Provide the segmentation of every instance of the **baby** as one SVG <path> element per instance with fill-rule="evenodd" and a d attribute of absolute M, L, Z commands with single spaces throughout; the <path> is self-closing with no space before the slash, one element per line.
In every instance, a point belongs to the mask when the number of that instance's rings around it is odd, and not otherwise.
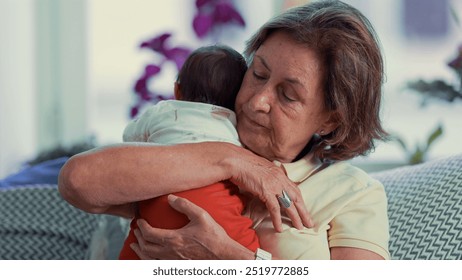
<path fill-rule="evenodd" d="M 236 96 L 247 68 L 244 58 L 237 51 L 225 46 L 209 46 L 197 49 L 188 57 L 180 71 L 174 87 L 175 100 L 162 101 L 146 110 L 140 117 L 134 120 L 125 128 L 123 138 L 125 142 L 151 142 L 165 145 L 211 141 L 229 142 L 241 146 L 236 129 L 236 117 L 233 111 Z M 222 226 L 229 236 L 244 246 L 255 252 L 259 246 L 259 242 L 255 231 L 251 228 L 252 220 L 241 215 L 245 207 L 246 197 L 240 193 L 238 187 L 228 181 L 223 181 L 211 185 L 192 190 L 175 193 L 175 195 L 186 198 L 204 209 Z M 144 219 L 153 227 L 168 229 L 175 229 L 185 226 L 189 221 L 187 217 L 169 206 L 166 195 L 138 202 L 138 213 L 131 223 L 130 231 L 119 256 L 120 259 L 140 259 L 131 248 L 129 244 L 137 242 L 134 231 L 137 227 L 135 220 L 140 218 Z"/>

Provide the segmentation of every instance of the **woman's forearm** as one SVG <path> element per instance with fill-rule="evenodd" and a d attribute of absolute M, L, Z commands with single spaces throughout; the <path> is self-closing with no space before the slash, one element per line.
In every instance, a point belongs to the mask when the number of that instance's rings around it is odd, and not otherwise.
<path fill-rule="evenodd" d="M 161 146 L 143 143 L 118 145 L 95 149 L 72 157 L 62 168 L 59 178 L 59 189 L 63 197 L 73 205 L 86 211 L 94 213 L 100 213 L 113 212 L 113 205 L 125 205 L 133 202 L 147 199 L 170 193 L 196 188 L 230 178 L 232 174 L 230 168 L 226 168 L 225 159 L 230 155 L 236 154 L 238 147 L 231 144 L 210 142 L 168 146 Z"/>
<path fill-rule="evenodd" d="M 60 192 L 64 199 L 78 208 L 91 213 L 103 213 L 129 217 L 134 216 L 134 208 L 132 203 L 172 193 L 197 188 L 228 179 L 247 192 L 264 202 L 271 215 L 274 227 L 278 232 L 282 231 L 280 207 L 277 198 L 284 190 L 292 200 L 292 206 L 285 210 L 296 228 L 311 227 L 312 223 L 299 189 L 286 176 L 283 169 L 243 148 L 228 143 L 218 142 L 205 142 L 190 144 L 182 144 L 170 146 L 163 146 L 146 143 L 129 143 L 95 149 L 75 156 L 68 160 L 61 170 L 58 183 Z"/>

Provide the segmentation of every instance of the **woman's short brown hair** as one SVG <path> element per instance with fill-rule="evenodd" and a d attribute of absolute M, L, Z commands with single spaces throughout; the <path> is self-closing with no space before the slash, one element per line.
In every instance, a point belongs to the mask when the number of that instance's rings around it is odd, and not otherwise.
<path fill-rule="evenodd" d="M 305 5 L 293 8 L 270 20 L 247 42 L 245 54 L 249 62 L 253 59 L 253 55 L 266 39 L 275 31 L 287 33 L 298 43 L 306 46 L 317 53 L 324 68 L 323 82 L 324 100 L 324 107 L 332 113 L 338 126 L 332 133 L 322 136 L 319 144 L 313 146 L 313 152 L 322 159 L 333 160 L 347 160 L 359 155 L 364 155 L 374 148 L 374 140 L 382 140 L 386 138 L 387 134 L 382 127 L 379 116 L 382 86 L 384 75 L 382 58 L 378 40 L 371 23 L 356 9 L 340 1 L 317 1 Z"/>

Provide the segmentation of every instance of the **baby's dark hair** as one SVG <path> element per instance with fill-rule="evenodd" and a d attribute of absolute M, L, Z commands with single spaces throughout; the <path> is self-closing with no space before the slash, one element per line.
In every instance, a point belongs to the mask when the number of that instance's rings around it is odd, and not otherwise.
<path fill-rule="evenodd" d="M 230 47 L 219 45 L 214 45 L 199 48 L 190 54 L 179 72 L 177 80 L 181 90 L 182 100 L 189 101 L 206 103 L 225 107 L 229 109 L 234 110 L 235 99 L 240 88 L 247 66 L 245 60 L 242 55 Z"/>

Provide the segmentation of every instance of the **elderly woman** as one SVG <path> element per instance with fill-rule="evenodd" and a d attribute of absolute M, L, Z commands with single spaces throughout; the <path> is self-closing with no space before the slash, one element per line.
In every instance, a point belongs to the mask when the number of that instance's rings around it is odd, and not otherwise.
<path fill-rule="evenodd" d="M 383 64 L 377 40 L 369 21 L 357 10 L 339 1 L 317 1 L 290 10 L 270 20 L 249 40 L 246 51 L 249 67 L 236 100 L 237 127 L 240 139 L 247 149 L 224 143 L 211 142 L 170 146 L 138 145 L 120 145 L 102 148 L 78 155 L 69 160 L 61 171 L 59 187 L 64 198 L 79 208 L 94 213 L 107 213 L 130 217 L 134 215 L 134 202 L 174 192 L 201 187 L 219 181 L 229 179 L 254 197 L 244 213 L 252 219 L 263 249 L 280 259 L 388 259 L 388 225 L 386 196 L 382 185 L 345 161 L 359 155 L 363 155 L 375 147 L 373 141 L 382 139 L 387 136 L 380 123 L 379 114 L 383 76 Z M 255 259 L 255 254 L 228 237 L 224 231 L 206 212 L 184 199 L 170 195 L 171 206 L 189 216 L 191 222 L 180 230 L 165 230 L 152 228 L 143 220 L 139 220 L 138 243 L 132 247 L 141 258 Z M 258 253 L 256 258 L 266 258 Z"/>

